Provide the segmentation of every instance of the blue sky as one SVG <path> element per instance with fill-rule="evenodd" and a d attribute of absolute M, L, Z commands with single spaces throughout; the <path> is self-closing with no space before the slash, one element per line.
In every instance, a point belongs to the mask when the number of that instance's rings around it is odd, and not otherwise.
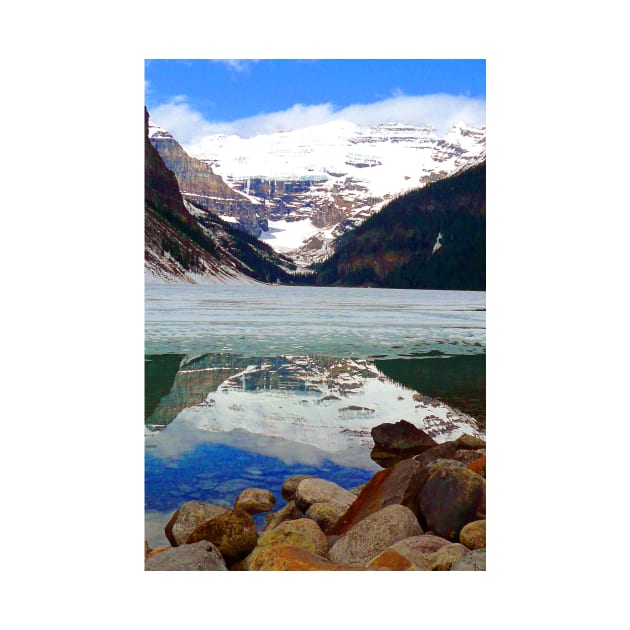
<path fill-rule="evenodd" d="M 167 129 L 184 145 L 207 133 L 234 133 L 245 136 L 290 129 L 340 118 L 363 124 L 382 122 L 404 122 L 412 124 L 432 124 L 442 131 L 454 122 L 485 123 L 485 107 L 486 75 L 485 60 L 398 60 L 384 59 L 330 60 L 172 60 L 145 60 L 145 101 L 153 121 Z"/>

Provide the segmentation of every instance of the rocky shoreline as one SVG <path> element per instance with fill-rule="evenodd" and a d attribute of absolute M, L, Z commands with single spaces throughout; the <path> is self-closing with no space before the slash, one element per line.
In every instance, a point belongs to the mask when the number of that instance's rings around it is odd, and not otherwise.
<path fill-rule="evenodd" d="M 439 444 L 411 423 L 402 421 L 377 425 L 371 430 L 374 443 L 372 458 L 383 467 L 363 487 L 346 489 L 331 481 L 308 475 L 293 476 L 286 479 L 281 490 L 286 505 L 272 513 L 277 498 L 265 488 L 244 488 L 230 509 L 199 501 L 186 502 L 173 514 L 164 531 L 171 546 L 151 549 L 145 540 L 145 571 L 270 570 L 443 570 L 485 571 L 485 508 L 486 460 L 485 440 L 465 434 L 454 440 Z M 266 512 L 266 524 L 259 533 L 252 515 Z"/>

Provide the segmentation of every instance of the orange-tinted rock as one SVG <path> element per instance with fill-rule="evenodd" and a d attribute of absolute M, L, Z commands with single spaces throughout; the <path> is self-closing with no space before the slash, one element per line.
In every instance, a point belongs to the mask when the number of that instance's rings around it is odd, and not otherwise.
<path fill-rule="evenodd" d="M 258 547 L 262 547 L 280 544 L 284 544 L 303 548 L 320 556 L 325 556 L 328 551 L 328 541 L 325 534 L 314 520 L 307 518 L 300 518 L 300 519 L 285 521 L 276 527 L 261 534 L 257 544 Z"/>
<path fill-rule="evenodd" d="M 399 571 L 425 571 L 429 570 L 426 554 L 414 548 L 413 544 L 408 544 L 408 541 L 413 541 L 416 537 L 400 541 L 391 546 L 377 556 L 368 563 L 368 568 L 373 569 L 380 568 Z"/>
<path fill-rule="evenodd" d="M 334 563 L 305 549 L 290 545 L 274 545 L 261 549 L 251 563 L 250 570 L 255 571 L 343 571 L 368 570 L 363 567 Z"/>
<path fill-rule="evenodd" d="M 162 552 L 172 549 L 174 547 L 160 547 L 149 551 L 145 558 L 145 560 L 146 560 Z"/>
<path fill-rule="evenodd" d="M 485 477 L 486 473 L 486 456 L 476 459 L 468 464 L 467 468 Z"/>
<path fill-rule="evenodd" d="M 337 523 L 328 533 L 332 535 L 340 535 L 348 531 L 363 519 L 390 505 L 401 504 L 417 513 L 417 506 L 416 497 L 420 489 L 428 477 L 428 474 L 420 464 L 412 459 L 407 459 L 387 469 L 377 472 L 365 486 L 356 499 Z"/>

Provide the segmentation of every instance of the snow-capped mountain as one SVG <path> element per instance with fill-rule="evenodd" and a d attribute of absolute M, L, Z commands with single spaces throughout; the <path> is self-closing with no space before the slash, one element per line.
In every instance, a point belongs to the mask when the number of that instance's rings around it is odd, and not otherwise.
<path fill-rule="evenodd" d="M 345 121 L 335 121 L 300 129 L 246 138 L 233 135 L 211 135 L 183 148 L 191 156 L 204 162 L 234 190 L 251 202 L 248 211 L 267 221 L 268 228 L 258 235 L 277 251 L 290 252 L 296 262 L 303 264 L 320 261 L 331 253 L 334 239 L 381 209 L 386 202 L 409 190 L 418 188 L 485 159 L 485 127 L 475 128 L 462 123 L 455 125 L 441 138 L 433 127 L 390 123 L 364 127 Z M 225 206 L 224 215 L 239 220 L 239 209 Z"/>

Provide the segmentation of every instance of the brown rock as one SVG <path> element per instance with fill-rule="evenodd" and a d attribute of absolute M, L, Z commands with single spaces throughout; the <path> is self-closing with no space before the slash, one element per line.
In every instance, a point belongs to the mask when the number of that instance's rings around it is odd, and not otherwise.
<path fill-rule="evenodd" d="M 251 516 L 245 512 L 238 510 L 227 510 L 226 512 L 208 521 L 197 526 L 192 532 L 186 542 L 189 544 L 203 540 L 206 540 L 214 544 L 229 565 L 247 556 L 257 544 L 257 533 L 256 526 Z"/>
<path fill-rule="evenodd" d="M 326 535 L 335 525 L 343 514 L 345 512 L 337 506 L 330 503 L 313 503 L 308 509 L 305 514 L 305 517 L 314 520 Z"/>
<path fill-rule="evenodd" d="M 429 435 L 406 420 L 401 420 L 396 423 L 384 423 L 372 428 L 371 433 L 374 443 L 374 447 L 371 453 L 371 458 L 383 467 L 387 468 L 400 461 L 420 453 L 438 444 Z"/>
<path fill-rule="evenodd" d="M 467 468 L 486 478 L 486 458 L 485 456 L 470 462 L 467 466 Z"/>
<path fill-rule="evenodd" d="M 177 546 L 185 543 L 192 532 L 197 526 L 226 512 L 226 508 L 199 501 L 192 501 L 182 504 L 180 507 L 172 516 L 165 528 L 165 533 L 168 540 L 172 546 Z"/>
<path fill-rule="evenodd" d="M 427 558 L 429 570 L 434 571 L 450 571 L 455 562 L 467 554 L 470 550 L 464 545 L 457 543 L 451 543 L 443 546 Z"/>
<path fill-rule="evenodd" d="M 404 571 L 410 570 L 417 571 L 429 571 L 429 567 L 426 554 L 414 547 L 413 543 L 410 544 L 405 541 L 413 541 L 416 537 L 400 541 L 391 546 L 374 558 L 367 564 L 368 568 L 387 568 L 391 570 Z"/>
<path fill-rule="evenodd" d="M 260 548 L 273 545 L 284 544 L 303 548 L 320 556 L 325 556 L 328 551 L 328 541 L 325 534 L 314 520 L 307 518 L 302 518 L 295 520 L 285 521 L 276 527 L 261 534 L 257 546 Z"/>
<path fill-rule="evenodd" d="M 455 442 L 452 441 L 446 442 L 430 448 L 420 454 L 413 457 L 413 459 L 419 463 L 424 467 L 438 459 L 452 459 L 458 449 Z"/>
<path fill-rule="evenodd" d="M 412 536 L 422 535 L 422 530 L 414 513 L 407 507 L 398 504 L 385 507 L 377 512 L 366 517 L 348 531 L 337 540 L 329 552 L 329 557 L 332 561 L 344 564 L 355 564 L 364 565 L 388 547 L 399 541 Z"/>
<path fill-rule="evenodd" d="M 485 456 L 485 449 L 458 449 L 452 459 L 462 462 L 465 466 L 475 460 Z"/>
<path fill-rule="evenodd" d="M 467 434 L 463 434 L 454 441 L 458 449 L 486 449 L 486 443 L 483 439 L 473 436 Z"/>
<path fill-rule="evenodd" d="M 363 489 L 356 499 L 329 533 L 340 535 L 348 531 L 363 519 L 387 506 L 398 504 L 406 506 L 417 514 L 417 506 L 416 497 L 419 491 L 428 478 L 428 474 L 419 463 L 412 459 L 407 459 L 396 464 L 390 468 L 377 472 Z"/>
<path fill-rule="evenodd" d="M 250 565 L 250 570 L 255 571 L 345 571 L 368 570 L 364 567 L 334 563 L 303 548 L 290 545 L 275 545 L 262 548 Z"/>
<path fill-rule="evenodd" d="M 471 550 L 474 550 L 486 548 L 486 519 L 471 522 L 465 525 L 461 530 L 459 536 L 460 542 Z"/>
<path fill-rule="evenodd" d="M 455 542 L 459 540 L 459 534 L 463 526 L 472 521 L 485 517 L 485 479 L 467 468 L 449 467 L 439 470 L 431 475 L 421 490 L 418 496 L 418 502 L 420 513 L 428 528 L 450 541 Z"/>
<path fill-rule="evenodd" d="M 241 510 L 252 515 L 265 512 L 272 510 L 276 502 L 275 496 L 269 491 L 265 489 L 255 488 L 247 488 L 241 492 L 235 501 L 234 506 L 234 510 Z"/>
<path fill-rule="evenodd" d="M 267 515 L 268 519 L 263 531 L 277 527 L 282 522 L 290 520 L 298 519 L 303 517 L 302 513 L 296 505 L 294 501 L 289 501 L 286 505 L 276 512 L 271 514 Z"/>

